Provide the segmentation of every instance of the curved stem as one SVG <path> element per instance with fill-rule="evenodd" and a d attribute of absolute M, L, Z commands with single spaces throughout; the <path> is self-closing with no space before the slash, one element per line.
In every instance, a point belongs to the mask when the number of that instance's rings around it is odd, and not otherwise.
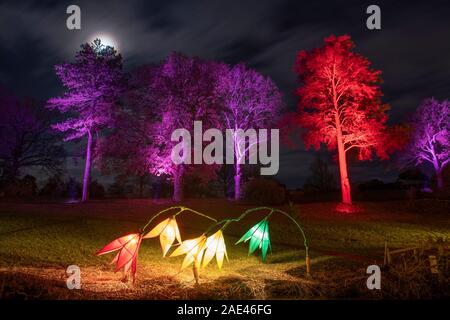
<path fill-rule="evenodd" d="M 175 209 L 182 209 L 176 214 L 179 214 L 182 210 L 183 212 L 182 207 L 178 206 L 173 206 L 175 207 L 170 207 L 163 210 L 159 212 L 150 219 L 144 226 L 141 230 L 142 234 L 149 225 L 150 225 L 153 220 L 162 214 Z"/>
<path fill-rule="evenodd" d="M 310 274 L 310 266 L 309 249 L 306 236 L 303 230 L 298 222 L 289 214 L 281 210 L 275 209 L 273 210 L 276 212 L 278 212 L 289 218 L 292 222 L 293 221 L 300 231 L 302 235 L 304 240 L 305 254 L 306 276 L 307 275 L 309 278 Z"/>
<path fill-rule="evenodd" d="M 215 222 L 217 222 L 217 219 L 211 217 L 205 214 L 199 212 L 195 210 L 185 207 L 182 207 L 180 208 L 184 209 L 176 214 L 177 215 L 184 211 L 189 211 L 193 213 L 203 217 L 211 220 Z"/>
<path fill-rule="evenodd" d="M 237 218 L 227 219 L 225 219 L 217 223 L 216 225 L 220 224 L 224 222 L 228 222 L 221 228 L 224 229 L 229 223 L 233 222 L 237 222 L 241 220 L 247 216 L 249 214 L 256 211 L 264 210 L 268 210 L 270 211 L 266 218 L 270 217 L 270 216 L 276 209 L 271 208 L 267 207 L 257 207 L 259 208 L 248 209 Z"/>
<path fill-rule="evenodd" d="M 174 217 L 180 214 L 185 211 L 189 211 L 193 213 L 203 217 L 215 221 L 213 222 L 217 222 L 217 220 L 207 215 L 201 213 L 195 210 L 182 206 L 174 206 L 167 208 L 159 212 L 155 215 L 146 223 L 141 232 L 143 233 L 148 226 L 150 225 L 153 220 L 162 214 L 170 211 L 176 209 L 180 210 L 173 215 Z"/>
<path fill-rule="evenodd" d="M 275 212 L 278 212 L 284 215 L 290 219 L 290 220 L 294 222 L 294 223 L 298 228 L 300 231 L 302 235 L 304 240 L 304 244 L 306 252 L 307 257 L 309 249 L 306 237 L 304 232 L 299 223 L 291 216 L 287 213 L 283 211 L 276 209 L 275 208 Z"/>

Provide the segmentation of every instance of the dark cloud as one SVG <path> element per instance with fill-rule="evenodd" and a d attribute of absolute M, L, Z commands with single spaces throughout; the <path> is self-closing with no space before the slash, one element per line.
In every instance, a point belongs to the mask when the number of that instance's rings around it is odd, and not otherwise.
<path fill-rule="evenodd" d="M 296 86 L 296 78 L 292 70 L 296 53 L 300 50 L 320 46 L 324 38 L 330 34 L 350 33 L 356 44 L 356 49 L 370 59 L 376 68 L 383 70 L 385 101 L 392 105 L 391 118 L 393 122 L 400 121 L 417 106 L 423 98 L 430 96 L 441 98 L 447 97 L 450 87 L 450 44 L 448 37 L 450 26 L 448 15 L 450 8 L 448 1 L 430 1 L 418 3 L 411 1 L 376 1 L 382 10 L 382 30 L 370 31 L 365 27 L 366 9 L 373 2 L 363 1 L 219 1 L 75 1 L 82 9 L 82 31 L 70 31 L 65 28 L 66 7 L 73 2 L 57 1 L 29 1 L 0 3 L 0 80 L 20 95 L 31 95 L 45 100 L 62 91 L 53 71 L 53 66 L 61 61 L 70 60 L 81 43 L 88 41 L 96 34 L 105 33 L 113 36 L 117 40 L 128 70 L 140 64 L 156 62 L 162 59 L 171 51 L 176 50 L 210 59 L 222 60 L 229 63 L 245 62 L 262 73 L 273 78 L 283 92 L 285 101 L 290 111 L 295 108 L 295 98 L 292 93 Z M 304 182 L 313 153 L 301 151 L 293 152 L 282 151 L 280 178 L 291 186 L 300 185 Z M 374 168 L 381 168 L 379 163 L 354 165 L 354 174 L 360 177 L 383 175 Z"/>

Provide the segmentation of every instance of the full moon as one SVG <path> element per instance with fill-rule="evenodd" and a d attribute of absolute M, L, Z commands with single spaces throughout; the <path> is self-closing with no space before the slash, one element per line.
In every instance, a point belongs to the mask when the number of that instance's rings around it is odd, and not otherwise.
<path fill-rule="evenodd" d="M 102 44 L 106 46 L 110 46 L 115 48 L 114 49 L 118 51 L 119 50 L 119 46 L 117 41 L 111 36 L 110 35 L 101 33 L 102 34 L 97 34 L 91 37 L 90 42 L 93 42 L 96 38 L 100 39 Z"/>

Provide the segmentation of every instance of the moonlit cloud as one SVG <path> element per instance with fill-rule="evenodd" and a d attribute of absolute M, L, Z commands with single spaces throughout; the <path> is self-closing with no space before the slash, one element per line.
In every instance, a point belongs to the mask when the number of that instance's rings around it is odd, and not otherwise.
<path fill-rule="evenodd" d="M 101 32 L 96 32 L 89 38 L 89 42 L 92 42 L 97 39 L 100 39 L 102 44 L 106 46 L 114 47 L 117 51 L 120 51 L 120 45 L 118 41 L 114 36 L 107 33 Z"/>

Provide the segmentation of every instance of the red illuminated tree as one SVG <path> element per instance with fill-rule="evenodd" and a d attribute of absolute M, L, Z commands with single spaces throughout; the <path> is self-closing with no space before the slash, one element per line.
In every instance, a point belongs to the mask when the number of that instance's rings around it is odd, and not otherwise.
<path fill-rule="evenodd" d="M 57 130 L 66 133 L 65 142 L 87 136 L 86 159 L 83 183 L 82 201 L 88 200 L 88 190 L 90 175 L 93 135 L 103 128 L 112 125 L 112 108 L 121 94 L 123 82 L 122 63 L 122 57 L 111 47 L 102 45 L 97 38 L 92 44 L 83 44 L 80 51 L 76 54 L 75 62 L 59 64 L 55 67 L 56 73 L 67 90 L 63 96 L 50 99 L 47 106 L 51 109 L 56 109 L 63 113 L 70 114 L 68 119 L 52 126 Z"/>
<path fill-rule="evenodd" d="M 325 39 L 325 45 L 309 52 L 303 51 L 298 53 L 295 69 L 299 77 L 301 85 L 296 92 L 299 98 L 298 111 L 298 124 L 305 129 L 304 141 L 307 148 L 312 146 L 318 149 L 323 142 L 329 150 L 337 150 L 338 154 L 342 199 L 343 204 L 351 204 L 351 192 L 347 166 L 347 152 L 353 149 L 358 150 L 359 160 L 371 159 L 375 152 L 380 158 L 386 158 L 387 154 L 383 146 L 386 136 L 387 106 L 381 103 L 382 94 L 380 88 L 381 72 L 371 68 L 369 60 L 361 55 L 352 51 L 354 45 L 349 36 L 345 35 L 340 37 L 331 36 Z"/>

